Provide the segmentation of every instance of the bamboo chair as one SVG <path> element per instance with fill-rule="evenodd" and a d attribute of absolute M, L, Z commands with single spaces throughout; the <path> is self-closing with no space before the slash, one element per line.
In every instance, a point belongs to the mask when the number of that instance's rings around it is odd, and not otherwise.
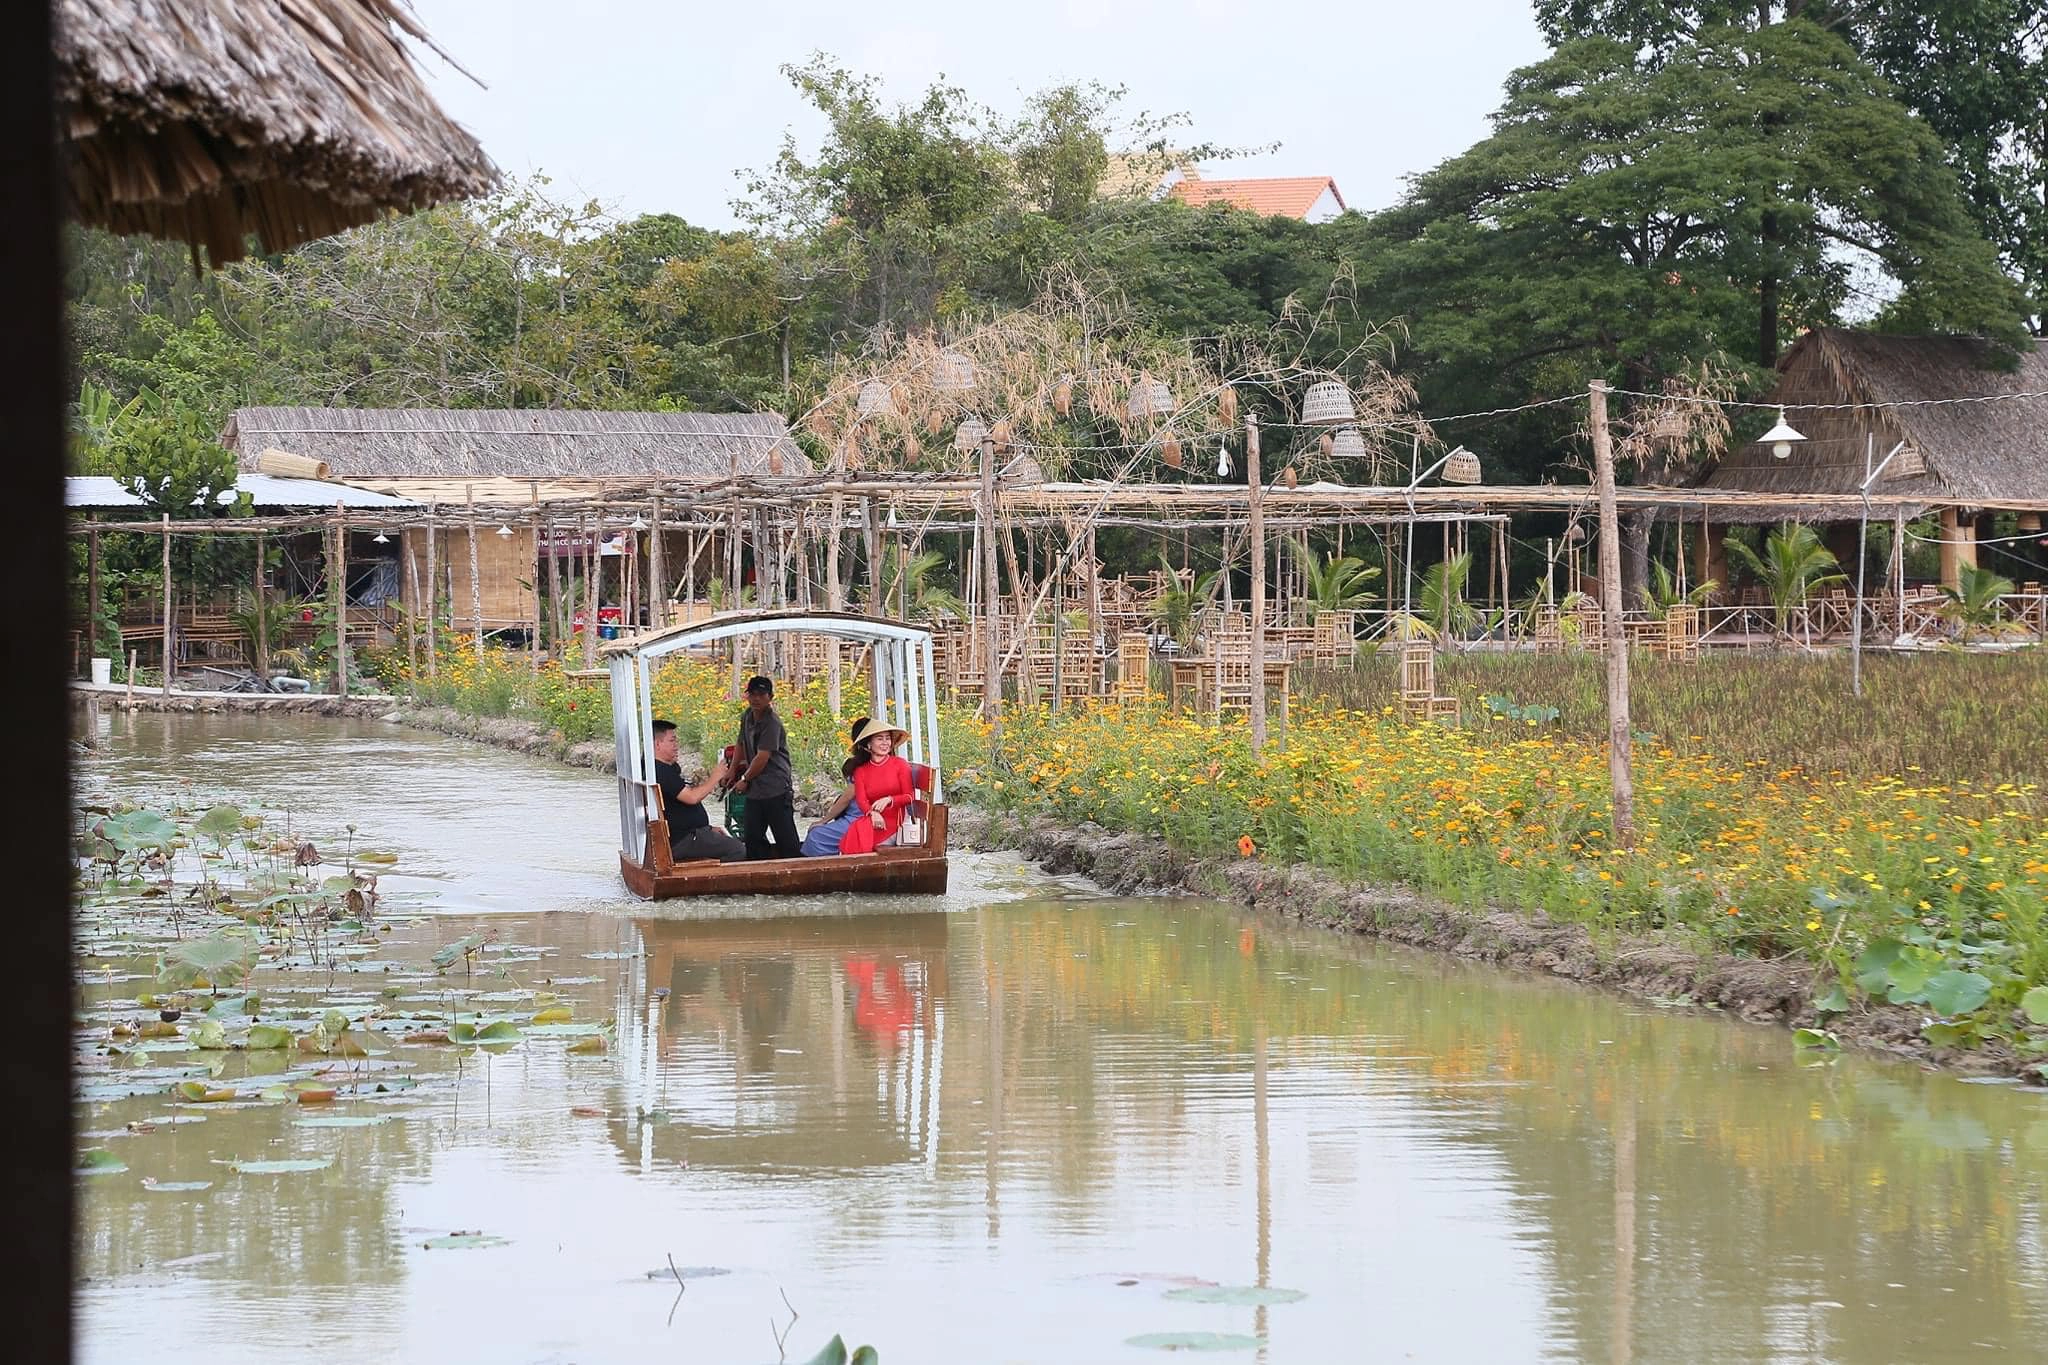
<path fill-rule="evenodd" d="M 1581 647 L 1589 649 L 1600 649 L 1605 647 L 1605 622 L 1603 609 L 1595 602 L 1582 602 L 1575 610 L 1579 625 L 1578 642 Z"/>
<path fill-rule="evenodd" d="M 1212 710 L 1218 714 L 1228 709 L 1250 710 L 1253 687 L 1262 685 L 1263 679 L 1254 679 L 1251 662 L 1249 632 L 1241 636 L 1219 635 L 1213 658 L 1213 679 Z"/>
<path fill-rule="evenodd" d="M 1663 653 L 1667 658 L 1678 661 L 1693 661 L 1698 659 L 1700 651 L 1701 613 L 1698 607 L 1687 604 L 1678 604 L 1669 609 L 1664 621 Z"/>
<path fill-rule="evenodd" d="M 1437 695 L 1435 673 L 1436 650 L 1429 642 L 1407 642 L 1402 649 L 1400 684 L 1400 707 L 1403 718 L 1412 723 L 1427 720 L 1450 719 L 1454 724 L 1462 722 L 1461 704 L 1455 696 Z"/>
<path fill-rule="evenodd" d="M 1117 654 L 1117 675 L 1112 693 L 1113 699 L 1122 702 L 1142 701 L 1151 695 L 1150 660 L 1150 639 L 1143 634 L 1127 633 L 1119 636 Z"/>
<path fill-rule="evenodd" d="M 1538 606 L 1532 636 L 1537 653 L 1561 653 L 1565 645 L 1558 608 L 1548 603 Z"/>

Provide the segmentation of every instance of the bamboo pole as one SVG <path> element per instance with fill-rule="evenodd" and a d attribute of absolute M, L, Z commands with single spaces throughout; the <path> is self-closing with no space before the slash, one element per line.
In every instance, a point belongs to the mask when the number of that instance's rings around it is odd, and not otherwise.
<path fill-rule="evenodd" d="M 564 658 L 563 637 L 566 631 L 556 528 L 551 517 L 545 527 L 546 543 L 544 547 L 548 600 L 547 620 L 549 628 L 548 645 L 551 658 Z"/>
<path fill-rule="evenodd" d="M 162 692 L 165 699 L 169 699 L 173 666 L 173 598 L 170 531 L 170 519 L 167 513 L 162 516 L 161 574 L 162 578 Z"/>
<path fill-rule="evenodd" d="M 844 607 L 840 560 L 844 510 L 843 496 L 836 492 L 831 496 L 829 537 L 827 542 L 826 565 L 828 607 L 833 612 L 843 611 Z M 830 643 L 828 658 L 828 701 L 835 722 L 842 719 L 842 680 L 840 654 L 836 640 Z"/>
<path fill-rule="evenodd" d="M 883 600 L 882 567 L 882 538 L 875 497 L 870 496 L 862 499 L 864 550 L 867 562 L 869 610 L 879 618 L 888 615 L 887 605 Z"/>
<path fill-rule="evenodd" d="M 430 681 L 438 677 L 438 634 L 440 591 L 438 552 L 437 504 L 429 501 L 425 533 L 427 558 L 427 668 Z"/>
<path fill-rule="evenodd" d="M 88 661 L 96 656 L 99 643 L 97 630 L 102 594 L 100 545 L 99 532 L 95 531 L 88 535 L 88 593 L 85 632 L 88 643 L 86 655 Z"/>
<path fill-rule="evenodd" d="M 650 627 L 659 630 L 668 625 L 666 571 L 663 541 L 662 510 L 661 498 L 657 494 L 652 501 L 652 513 L 649 537 L 649 575 L 648 610 Z"/>
<path fill-rule="evenodd" d="M 530 552 L 535 557 L 530 559 L 529 568 L 533 576 L 531 580 L 531 592 L 533 607 L 528 645 L 530 673 L 535 679 L 539 675 L 541 664 L 540 644 L 542 613 L 538 556 L 540 545 L 541 522 L 536 482 L 530 488 L 529 528 L 530 532 Z"/>
<path fill-rule="evenodd" d="M 998 752 L 1000 743 L 1000 679 L 997 652 L 997 619 L 1002 605 L 997 577 L 996 533 L 997 515 L 994 446 L 992 439 L 984 438 L 980 448 L 981 495 L 978 507 L 977 532 L 981 542 L 982 622 L 982 717 L 991 724 L 991 754 Z"/>
<path fill-rule="evenodd" d="M 401 528 L 400 540 L 405 559 L 405 576 L 410 589 L 411 598 L 407 634 L 409 679 L 415 682 L 419 675 L 418 642 L 421 587 L 417 559 L 409 534 Z"/>
<path fill-rule="evenodd" d="M 1608 655 L 1608 690 L 1610 768 L 1613 791 L 1613 847 L 1630 849 L 1634 845 L 1632 761 L 1627 633 L 1622 623 L 1621 562 L 1613 451 L 1607 408 L 1608 384 L 1596 379 L 1589 387 L 1589 414 L 1599 502 L 1601 532 L 1598 557 L 1604 628 Z"/>
<path fill-rule="evenodd" d="M 596 664 L 596 641 L 598 629 L 598 601 L 602 568 L 601 541 L 604 521 L 604 503 L 598 502 L 595 514 L 595 531 L 586 537 L 584 546 L 585 568 L 584 596 L 585 600 L 585 622 L 583 634 L 583 665 L 585 670 L 594 669 Z"/>
<path fill-rule="evenodd" d="M 259 533 L 255 537 L 253 596 L 255 621 L 254 664 L 259 683 L 267 690 L 269 679 L 269 643 L 267 627 L 267 589 L 265 568 L 266 550 L 266 537 Z"/>
<path fill-rule="evenodd" d="M 1266 552 L 1259 430 L 1256 414 L 1245 414 L 1245 452 L 1248 481 L 1248 504 L 1251 575 L 1249 651 L 1250 679 L 1249 715 L 1251 751 L 1255 761 L 1262 761 L 1267 735 L 1267 720 L 1264 678 L 1266 578 Z"/>
<path fill-rule="evenodd" d="M 481 602 L 480 571 L 480 556 L 473 486 L 465 484 L 465 496 L 468 507 L 468 560 L 474 641 L 473 647 L 477 660 L 481 663 L 484 657 L 484 638 Z"/>
<path fill-rule="evenodd" d="M 334 551 L 330 589 L 336 628 L 336 667 L 338 692 L 343 698 L 349 695 L 349 668 L 346 584 L 347 562 L 343 505 L 337 501 L 333 522 Z"/>

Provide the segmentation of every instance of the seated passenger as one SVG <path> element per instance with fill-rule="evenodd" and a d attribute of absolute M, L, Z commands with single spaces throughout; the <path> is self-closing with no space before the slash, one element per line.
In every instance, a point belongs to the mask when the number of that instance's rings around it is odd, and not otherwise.
<path fill-rule="evenodd" d="M 745 844 L 711 825 L 702 802 L 717 789 L 729 772 L 723 764 L 717 766 L 696 786 L 685 785 L 680 768 L 676 727 L 672 722 L 656 719 L 652 723 L 656 781 L 661 793 L 663 816 L 668 828 L 672 861 L 677 863 L 710 859 L 726 862 L 743 861 L 746 855 Z"/>
<path fill-rule="evenodd" d="M 846 829 L 865 813 L 857 800 L 852 783 L 856 760 L 850 757 L 842 765 L 842 774 L 847 784 L 825 814 L 825 818 L 807 832 L 800 847 L 803 856 L 812 857 L 837 855 Z M 867 724 L 868 717 L 861 717 L 853 723 L 852 734 L 857 736 L 862 727 Z"/>
<path fill-rule="evenodd" d="M 908 740 L 908 732 L 899 726 L 873 721 L 861 727 L 855 736 L 852 782 L 856 798 L 868 814 L 850 826 L 841 843 L 841 853 L 858 854 L 899 843 L 904 817 L 919 791 L 929 791 L 932 781 L 931 768 L 911 764 L 893 752 L 897 745 Z"/>

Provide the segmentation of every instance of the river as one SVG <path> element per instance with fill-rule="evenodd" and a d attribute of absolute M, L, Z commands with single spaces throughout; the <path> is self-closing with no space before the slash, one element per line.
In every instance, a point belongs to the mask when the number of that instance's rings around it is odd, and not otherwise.
<path fill-rule="evenodd" d="M 347 1122 L 308 1124 L 305 1106 L 256 1101 L 206 1107 L 89 1089 L 78 1122 L 126 1168 L 82 1178 L 78 1306 L 83 1360 L 425 1362 L 808 1361 L 834 1333 L 905 1362 L 1134 1361 L 1197 1345 L 1250 1361 L 1926 1362 L 2048 1355 L 2048 1097 L 1856 1057 L 1803 1065 L 1786 1034 L 1315 931 L 1203 901 L 1110 899 L 991 854 L 957 856 L 949 895 L 915 903 L 734 903 L 715 920 L 627 899 L 617 879 L 612 779 L 373 722 L 142 716 L 107 718 L 81 788 L 139 798 L 179 788 L 271 810 L 335 858 L 337 839 L 398 855 L 381 888 L 394 918 L 388 952 L 320 985 L 339 1004 L 417 1010 L 454 998 L 525 1012 L 553 1002 L 614 1029 L 603 1055 L 580 1055 L 543 1029 L 502 1050 L 395 1046 L 383 1063 L 418 1086 L 332 1107 Z M 148 984 L 111 941 L 86 953 L 81 1056 Z M 433 975 L 427 956 L 473 931 L 490 943 L 474 969 Z M 329 1160 L 315 1171 L 240 1173 L 228 1159 Z M 263 1070 L 253 1051 L 227 1059 L 226 1081 Z"/>

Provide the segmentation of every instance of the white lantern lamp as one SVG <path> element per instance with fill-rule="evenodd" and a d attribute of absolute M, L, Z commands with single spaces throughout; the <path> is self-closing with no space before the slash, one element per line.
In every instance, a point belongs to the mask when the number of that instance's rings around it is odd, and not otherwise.
<path fill-rule="evenodd" d="M 1793 443 L 1804 442 L 1807 438 L 1788 423 L 1785 407 L 1780 406 L 1776 424 L 1759 439 L 1760 443 L 1769 445 L 1772 455 L 1779 460 L 1789 459 Z"/>
<path fill-rule="evenodd" d="M 508 525 L 501 523 L 495 533 L 499 538 L 509 539 L 514 534 Z"/>

